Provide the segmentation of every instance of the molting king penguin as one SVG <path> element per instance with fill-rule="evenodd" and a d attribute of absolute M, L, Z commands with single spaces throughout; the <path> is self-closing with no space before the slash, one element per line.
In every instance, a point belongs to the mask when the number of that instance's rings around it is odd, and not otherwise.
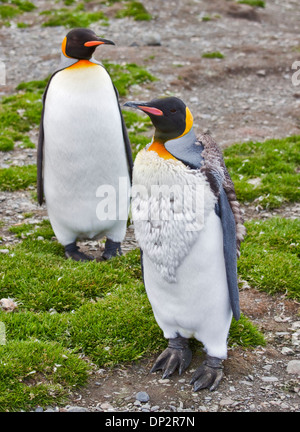
<path fill-rule="evenodd" d="M 140 247 L 144 284 L 156 321 L 169 341 L 167 349 L 160 354 L 151 371 L 163 370 L 163 378 L 169 377 L 178 367 L 180 374 L 189 366 L 192 356 L 187 340 L 193 337 L 203 343 L 206 356 L 204 361 L 195 372 L 191 381 L 195 391 L 205 388 L 216 389 L 223 375 L 222 359 L 227 358 L 227 341 L 232 315 L 238 320 L 240 315 L 237 276 L 237 259 L 245 231 L 242 214 L 236 196 L 233 183 L 226 168 L 221 151 L 210 135 L 202 134 L 197 139 L 193 127 L 193 117 L 188 107 L 179 98 L 170 97 L 144 102 L 126 102 L 125 106 L 141 110 L 149 116 L 155 128 L 152 142 L 137 154 L 133 168 L 132 213 L 136 237 Z M 195 205 L 197 198 L 202 205 Z"/>
<path fill-rule="evenodd" d="M 105 184 L 115 189 L 110 199 L 115 200 L 119 191 L 120 179 L 130 186 L 133 165 L 130 144 L 118 100 L 118 94 L 107 71 L 101 63 L 95 60 L 92 56 L 97 46 L 104 44 L 115 45 L 112 41 L 98 37 L 91 29 L 72 29 L 63 40 L 62 45 L 61 63 L 58 68 L 52 75 L 44 92 L 42 116 L 40 126 L 37 161 L 38 171 L 38 201 L 42 205 L 44 194 L 50 221 L 58 241 L 65 247 L 65 256 L 78 261 L 93 259 L 82 253 L 77 245 L 77 240 L 83 238 L 95 238 L 106 236 L 105 250 L 102 256 L 106 260 L 121 252 L 121 243 L 125 236 L 129 203 L 129 192 L 127 198 L 120 200 L 126 208 L 121 209 L 114 203 L 116 210 L 115 217 L 100 217 L 96 210 L 99 203 L 99 196 L 98 188 Z M 119 218 L 118 210 L 124 216 Z"/>

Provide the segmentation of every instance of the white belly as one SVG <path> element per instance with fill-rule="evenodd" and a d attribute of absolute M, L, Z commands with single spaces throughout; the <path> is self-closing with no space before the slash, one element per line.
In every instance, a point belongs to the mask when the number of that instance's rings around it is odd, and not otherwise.
<path fill-rule="evenodd" d="M 118 199 L 119 177 L 128 179 L 128 169 L 118 105 L 114 90 L 110 78 L 105 69 L 98 65 L 89 67 L 69 68 L 59 72 L 53 77 L 48 90 L 45 107 L 44 124 L 45 139 L 44 148 L 44 186 L 46 202 L 50 220 L 58 240 L 63 244 L 67 244 L 82 236 L 93 237 L 97 235 L 108 235 L 112 240 L 121 241 L 126 229 L 126 220 L 99 220 L 96 213 L 97 206 L 100 200 L 96 195 L 97 188 L 102 185 L 109 185 L 113 187 L 116 193 L 111 199 Z"/>
<path fill-rule="evenodd" d="M 177 270 L 177 282 L 169 283 L 162 277 L 146 254 L 143 255 L 145 288 L 157 322 L 163 331 L 166 338 L 175 338 L 178 334 L 188 338 L 193 337 L 202 342 L 209 355 L 221 358 L 226 358 L 227 352 L 227 338 L 232 316 L 229 298 L 223 249 L 223 237 L 221 223 L 217 215 L 213 211 L 206 219 L 204 227 L 199 234 L 198 239 Z"/>

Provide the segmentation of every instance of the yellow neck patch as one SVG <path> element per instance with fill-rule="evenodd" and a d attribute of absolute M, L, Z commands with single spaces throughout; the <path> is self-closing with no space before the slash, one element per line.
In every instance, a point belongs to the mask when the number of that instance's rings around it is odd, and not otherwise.
<path fill-rule="evenodd" d="M 165 149 L 164 144 L 156 141 L 154 141 L 150 146 L 147 151 L 154 151 L 162 158 L 166 160 L 171 159 L 177 160 L 174 156 Z"/>

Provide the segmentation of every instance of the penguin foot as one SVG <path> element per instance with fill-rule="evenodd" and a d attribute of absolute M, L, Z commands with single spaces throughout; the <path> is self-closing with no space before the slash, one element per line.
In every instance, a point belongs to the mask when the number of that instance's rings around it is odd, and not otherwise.
<path fill-rule="evenodd" d="M 214 391 L 218 386 L 223 376 L 222 359 L 216 357 L 212 357 L 207 355 L 205 360 L 202 364 L 195 372 L 189 384 L 194 384 L 194 392 L 208 387 L 210 391 Z"/>
<path fill-rule="evenodd" d="M 188 339 L 179 336 L 173 339 L 169 339 L 169 343 L 168 346 L 157 359 L 150 372 L 154 372 L 158 370 L 163 370 L 162 378 L 164 379 L 172 375 L 178 367 L 179 375 L 180 375 L 184 372 L 189 365 L 191 361 L 192 357 L 192 352 L 188 345 Z"/>
<path fill-rule="evenodd" d="M 82 252 L 79 251 L 79 247 L 76 244 L 76 242 L 74 242 L 70 244 L 65 246 L 65 257 L 68 259 L 72 259 L 75 261 L 90 261 L 94 259 L 94 258 L 87 255 Z"/>
<path fill-rule="evenodd" d="M 102 257 L 104 260 L 108 260 L 119 255 L 117 254 L 122 255 L 121 244 L 120 242 L 115 242 L 107 238 L 105 245 L 105 249 L 102 255 Z"/>

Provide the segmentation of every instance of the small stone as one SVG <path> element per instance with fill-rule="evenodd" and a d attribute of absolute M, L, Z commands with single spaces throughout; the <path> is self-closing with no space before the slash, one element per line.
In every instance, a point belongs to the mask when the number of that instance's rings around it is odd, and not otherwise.
<path fill-rule="evenodd" d="M 6 311 L 7 312 L 11 312 L 15 310 L 18 306 L 12 299 L 8 298 L 2 298 L 0 301 L 0 308 Z"/>
<path fill-rule="evenodd" d="M 273 376 L 268 376 L 270 377 L 261 377 L 262 381 L 267 382 L 274 382 L 278 381 L 278 378 Z"/>
<path fill-rule="evenodd" d="M 154 406 L 152 406 L 151 409 L 152 412 L 157 411 L 158 411 L 160 407 L 156 405 Z"/>
<path fill-rule="evenodd" d="M 231 405 L 235 402 L 230 398 L 225 398 L 220 401 L 220 405 L 223 406 Z"/>
<path fill-rule="evenodd" d="M 256 73 L 257 76 L 261 77 L 265 77 L 266 75 L 266 71 L 264 70 L 258 70 Z"/>
<path fill-rule="evenodd" d="M 291 348 L 287 347 L 283 347 L 281 351 L 282 354 L 287 355 L 293 355 L 294 353 L 294 352 Z"/>
<path fill-rule="evenodd" d="M 234 18 L 238 18 L 245 19 L 252 21 L 260 21 L 259 15 L 253 7 L 249 5 L 232 3 L 233 4 L 229 4 L 227 11 L 227 14 Z"/>
<path fill-rule="evenodd" d="M 113 408 L 111 404 L 107 402 L 105 402 L 101 404 L 100 407 L 101 409 L 106 410 L 113 409 Z"/>
<path fill-rule="evenodd" d="M 39 406 L 35 409 L 35 412 L 43 412 L 43 408 Z"/>
<path fill-rule="evenodd" d="M 143 35 L 143 39 L 144 45 L 151 46 L 160 46 L 161 44 L 161 36 L 157 33 L 151 33 Z"/>
<path fill-rule="evenodd" d="M 292 360 L 288 363 L 287 368 L 287 372 L 290 374 L 296 374 L 300 376 L 300 360 Z"/>
<path fill-rule="evenodd" d="M 148 395 L 149 394 L 143 391 L 141 391 L 136 394 L 136 400 L 137 400 L 144 403 L 148 402 L 150 400 L 150 396 Z"/>
<path fill-rule="evenodd" d="M 8 254 L 9 253 L 9 249 L 0 249 L 0 253 L 4 254 Z"/>
<path fill-rule="evenodd" d="M 83 407 L 75 406 L 71 406 L 67 408 L 67 412 L 88 412 L 88 409 L 87 409 Z"/>

